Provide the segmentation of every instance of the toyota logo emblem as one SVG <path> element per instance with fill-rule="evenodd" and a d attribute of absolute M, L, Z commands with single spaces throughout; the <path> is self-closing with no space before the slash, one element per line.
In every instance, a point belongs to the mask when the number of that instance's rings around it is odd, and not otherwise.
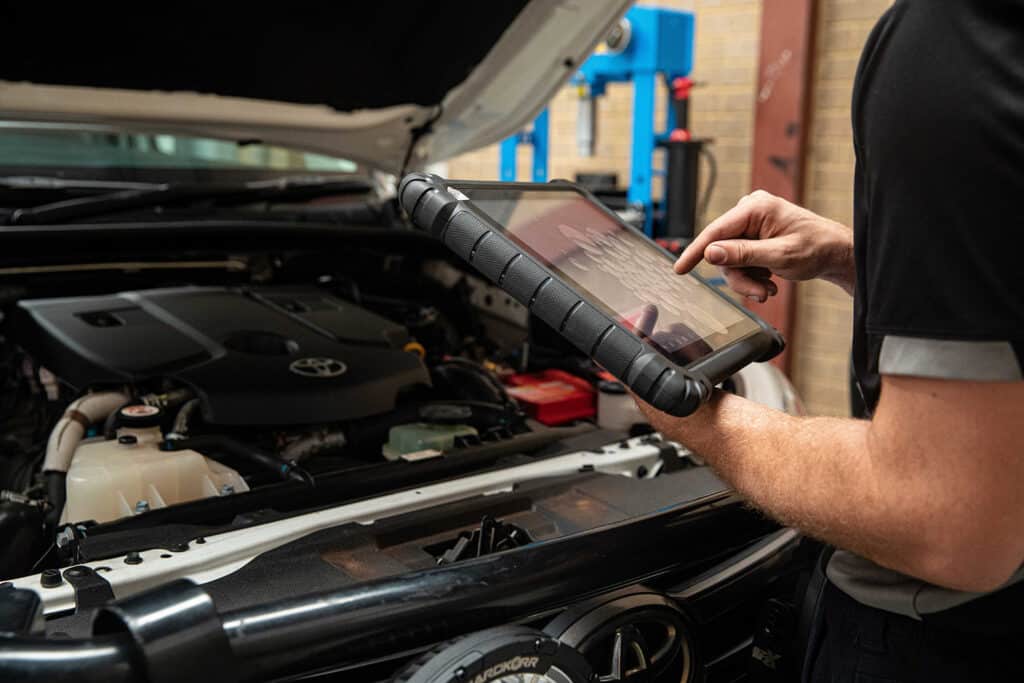
<path fill-rule="evenodd" d="M 306 377 L 319 378 L 333 378 L 341 375 L 346 372 L 347 366 L 343 362 L 336 359 L 323 357 L 309 357 L 299 359 L 291 363 L 289 367 L 290 371 L 295 374 Z"/>

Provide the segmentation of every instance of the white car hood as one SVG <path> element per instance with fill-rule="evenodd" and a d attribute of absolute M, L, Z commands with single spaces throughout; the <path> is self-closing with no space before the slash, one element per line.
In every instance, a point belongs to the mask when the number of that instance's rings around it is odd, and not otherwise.
<path fill-rule="evenodd" d="M 535 116 L 570 77 L 627 8 L 630 0 L 529 0 L 464 80 L 449 89 L 438 104 L 403 104 L 341 111 L 325 104 L 297 103 L 185 90 L 97 87 L 87 84 L 53 84 L 55 79 L 14 78 L 0 64 L 0 120 L 86 123 L 135 131 L 179 133 L 226 139 L 251 140 L 350 158 L 389 173 L 398 173 L 409 154 L 408 168 L 420 167 L 496 141 L 516 131 Z M 431 42 L 461 39 L 456 31 L 450 36 L 429 38 L 416 48 L 422 56 L 423 78 L 431 78 Z M 318 69 L 316 78 L 326 79 L 320 88 L 333 88 L 330 71 Z M 400 103 L 403 93 L 388 93 Z"/>

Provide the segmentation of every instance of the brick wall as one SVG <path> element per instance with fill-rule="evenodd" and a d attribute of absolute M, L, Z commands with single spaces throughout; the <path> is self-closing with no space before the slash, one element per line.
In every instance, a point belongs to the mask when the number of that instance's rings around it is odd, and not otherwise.
<path fill-rule="evenodd" d="M 853 80 L 863 44 L 879 15 L 891 4 L 891 0 L 819 0 L 816 54 L 804 202 L 809 209 L 849 225 L 852 221 L 854 156 L 850 118 L 850 106 Z M 797 320 L 792 369 L 793 380 L 809 408 L 813 413 L 847 415 L 849 408 L 849 358 L 852 321 L 852 299 L 835 285 L 815 281 L 800 284 L 797 293 Z"/>
<path fill-rule="evenodd" d="M 646 4 L 691 10 L 696 13 L 696 45 L 693 79 L 707 84 L 694 92 L 691 108 L 691 128 L 696 136 L 713 138 L 719 169 L 718 182 L 708 210 L 708 221 L 726 210 L 750 190 L 750 160 L 762 0 L 663 0 Z M 816 71 L 805 200 L 811 209 L 848 223 L 851 219 L 853 155 L 850 142 L 849 101 L 857 55 L 875 19 L 889 4 L 888 0 L 820 0 Z M 850 299 L 836 287 L 822 283 L 804 283 L 798 289 L 797 332 L 794 341 L 793 378 L 810 411 L 817 414 L 846 414 L 848 410 L 847 380 L 851 315 Z M 576 93 L 570 86 L 562 90 L 551 104 L 551 177 L 571 178 L 578 172 L 616 172 L 622 184 L 628 179 L 631 123 L 631 86 L 611 85 L 599 106 L 597 150 L 593 158 L 578 157 L 575 144 Z M 496 145 L 450 160 L 448 172 L 452 177 L 492 179 L 498 176 L 498 153 Z M 528 150 L 520 150 L 519 179 L 529 179 Z M 663 92 L 657 110 L 664 110 Z"/>
<path fill-rule="evenodd" d="M 696 90 L 691 108 L 691 128 L 696 136 L 714 138 L 719 168 L 717 188 L 708 210 L 709 217 L 730 208 L 738 197 L 749 191 L 751 134 L 752 130 L 752 94 L 756 84 L 756 69 L 761 2 L 754 0 L 662 0 L 645 4 L 696 11 L 696 44 L 693 78 L 708 85 Z M 622 185 L 628 181 L 631 140 L 632 87 L 627 84 L 612 84 L 599 103 L 597 146 L 594 157 L 584 158 L 577 155 L 575 136 L 578 96 L 572 87 L 565 87 L 555 98 L 550 107 L 551 151 L 549 177 L 571 178 L 578 172 L 616 172 Z M 450 160 L 449 173 L 454 177 L 492 179 L 498 176 L 498 151 L 495 145 Z M 520 180 L 529 180 L 529 150 L 521 147 L 518 162 Z M 661 114 L 664 110 L 664 92 L 660 92 L 656 109 Z"/>

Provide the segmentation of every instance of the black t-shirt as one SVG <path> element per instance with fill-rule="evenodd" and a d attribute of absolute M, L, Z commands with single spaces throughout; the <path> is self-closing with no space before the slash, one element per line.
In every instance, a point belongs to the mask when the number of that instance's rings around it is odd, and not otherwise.
<path fill-rule="evenodd" d="M 865 47 L 855 83 L 852 112 L 856 158 L 854 224 L 857 279 L 854 310 L 853 367 L 868 415 L 878 402 L 881 374 L 979 381 L 1020 381 L 1024 346 L 1024 176 L 1024 0 L 898 0 L 877 24 Z M 976 597 L 935 587 L 891 572 L 850 554 L 838 551 L 829 566 L 829 577 L 846 592 L 865 603 L 914 616 L 954 607 Z"/>
<path fill-rule="evenodd" d="M 878 400 L 880 369 L 891 374 L 923 374 L 934 359 L 929 376 L 969 379 L 1019 379 L 1024 347 L 1024 144 L 1024 2 L 1017 0 L 899 0 L 877 25 L 864 50 L 853 94 L 853 122 L 857 167 L 855 182 L 855 252 L 857 276 L 853 354 L 855 373 L 869 412 Z M 891 351 L 887 337 L 924 343 L 900 341 Z"/>

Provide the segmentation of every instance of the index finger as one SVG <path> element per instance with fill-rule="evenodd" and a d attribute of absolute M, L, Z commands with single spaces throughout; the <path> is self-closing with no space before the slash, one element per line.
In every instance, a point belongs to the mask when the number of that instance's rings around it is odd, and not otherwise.
<path fill-rule="evenodd" d="M 686 248 L 674 264 L 675 273 L 682 274 L 690 272 L 704 257 L 704 252 L 709 245 L 716 241 L 738 237 L 745 233 L 748 225 L 751 209 L 749 204 L 742 202 L 731 209 L 709 224 Z"/>

